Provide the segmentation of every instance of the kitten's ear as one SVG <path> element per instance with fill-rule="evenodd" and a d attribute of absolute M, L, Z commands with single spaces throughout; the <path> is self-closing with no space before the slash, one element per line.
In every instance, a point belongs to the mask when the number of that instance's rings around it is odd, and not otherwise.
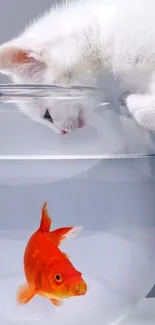
<path fill-rule="evenodd" d="M 46 68 L 46 64 L 43 59 L 43 55 L 42 55 L 41 51 L 36 50 L 36 51 L 18 46 L 19 45 L 12 45 L 6 44 L 8 45 L 4 45 L 0 46 L 0 72 L 4 74 L 13 75 L 15 75 L 22 78 L 26 80 L 30 80 L 37 81 L 41 80 L 41 78 Z"/>

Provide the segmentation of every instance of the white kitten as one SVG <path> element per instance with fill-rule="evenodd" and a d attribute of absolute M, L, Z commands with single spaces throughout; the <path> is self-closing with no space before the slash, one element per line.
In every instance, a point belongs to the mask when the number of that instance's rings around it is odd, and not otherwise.
<path fill-rule="evenodd" d="M 113 80 L 115 96 L 122 97 L 125 92 L 124 99 L 130 112 L 142 126 L 146 126 L 151 129 L 155 129 L 155 27 L 154 0 L 79 0 L 81 1 L 71 2 L 66 1 L 63 5 L 56 6 L 43 16 L 35 21 L 27 27 L 23 33 L 16 38 L 4 44 L 0 48 L 0 71 L 9 75 L 14 83 L 25 84 L 41 84 L 84 85 L 97 85 L 104 87 L 112 97 L 111 82 L 109 86 L 106 80 Z M 75 128 L 82 127 L 85 123 L 81 105 L 75 104 L 76 110 L 72 111 L 73 103 L 52 101 L 50 99 L 41 103 L 30 102 L 29 105 L 20 103 L 20 109 L 32 119 L 39 122 L 48 125 L 60 133 L 63 129 L 63 134 L 71 128 Z"/>

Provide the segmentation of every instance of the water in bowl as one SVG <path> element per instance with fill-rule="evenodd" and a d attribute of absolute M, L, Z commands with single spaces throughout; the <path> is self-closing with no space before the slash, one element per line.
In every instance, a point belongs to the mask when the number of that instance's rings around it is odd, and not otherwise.
<path fill-rule="evenodd" d="M 129 314 L 132 309 L 148 294 L 155 282 L 155 224 L 154 219 L 155 203 L 154 199 L 155 185 L 154 171 L 155 167 L 155 157 L 145 157 L 143 158 L 94 160 L 94 163 L 86 160 L 49 160 L 33 161 L 18 160 L 0 161 L 1 174 L 0 179 L 0 199 L 1 213 L 0 236 L 0 259 L 1 263 L 0 274 L 0 300 L 1 304 L 0 317 L 1 322 L 9 324 L 48 324 L 52 322 L 56 325 L 100 324 L 112 325 L 118 323 Z M 52 227 L 56 228 L 70 225 L 83 226 L 83 230 L 77 237 L 64 241 L 61 247 L 70 257 L 75 266 L 80 269 L 88 285 L 88 293 L 82 297 L 66 299 L 61 307 L 54 307 L 47 299 L 37 296 L 24 306 L 17 306 L 16 299 L 16 288 L 24 282 L 23 261 L 24 248 L 29 237 L 38 227 L 40 219 L 41 205 L 47 200 L 49 213 L 53 220 Z"/>
<path fill-rule="evenodd" d="M 67 88 L 54 85 L 0 85 L 0 155 L 6 156 L 21 155 L 37 156 L 44 155 L 48 156 L 57 155 L 78 155 L 89 156 L 105 155 L 103 156 L 126 154 L 147 155 L 155 152 L 155 148 L 154 133 L 140 126 L 127 111 L 125 105 L 121 110 L 119 100 L 111 101 L 107 95 L 105 89 L 97 87 L 69 87 Z"/>
<path fill-rule="evenodd" d="M 47 300 L 36 296 L 28 305 L 21 307 L 17 306 L 15 298 L 15 293 L 18 285 L 24 282 L 24 279 L 22 266 L 23 252 L 30 233 L 10 232 L 0 232 L 0 246 L 6 249 L 0 251 L 1 268 L 0 273 L 0 294 L 1 308 L 0 317 L 3 322 L 9 324 L 43 324 L 51 324 L 51 320 L 56 325 L 62 324 L 69 325 L 73 324 L 78 325 L 79 323 L 83 325 L 89 322 L 89 324 L 112 324 L 117 323 L 124 318 L 143 296 L 147 294 L 154 280 L 153 273 L 150 269 L 150 261 L 145 251 L 133 243 L 113 234 L 103 233 L 84 232 L 80 237 L 66 242 L 62 246 L 63 250 L 68 253 L 75 266 L 82 270 L 85 279 L 88 285 L 88 291 L 86 295 L 82 297 L 72 298 L 65 300 L 63 306 L 56 308 Z M 142 282 L 146 284 L 141 288 Z"/>

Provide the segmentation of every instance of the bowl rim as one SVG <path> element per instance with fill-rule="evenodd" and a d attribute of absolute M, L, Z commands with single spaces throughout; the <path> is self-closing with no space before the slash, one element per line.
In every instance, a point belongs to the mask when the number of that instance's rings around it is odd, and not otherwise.
<path fill-rule="evenodd" d="M 102 93 L 107 91 L 103 88 L 98 86 L 82 86 L 78 85 L 70 86 L 51 84 L 0 84 L 0 101 L 4 101 L 7 99 L 12 100 L 16 98 L 20 99 L 25 98 L 45 98 L 49 97 L 57 99 L 65 99 L 67 100 L 72 99 L 76 100 L 80 99 L 84 99 L 87 100 L 93 98 L 100 98 Z"/>
<path fill-rule="evenodd" d="M 67 85 L 67 86 L 59 84 L 60 85 L 56 84 L 17 84 L 3 83 L 5 84 L 0 84 L 0 90 L 5 89 L 3 90 L 7 89 L 10 90 L 14 89 L 23 90 L 42 90 L 40 89 L 47 90 L 82 90 L 80 91 L 87 90 L 104 90 L 104 88 L 99 86 L 83 85 L 76 85 L 72 86 Z"/>

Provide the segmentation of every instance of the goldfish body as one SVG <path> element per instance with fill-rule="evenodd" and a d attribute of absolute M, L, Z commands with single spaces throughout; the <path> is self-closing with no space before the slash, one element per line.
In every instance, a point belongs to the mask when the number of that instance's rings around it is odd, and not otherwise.
<path fill-rule="evenodd" d="M 42 208 L 42 215 L 39 229 L 31 236 L 27 244 L 24 255 L 24 270 L 27 283 L 20 286 L 17 291 L 17 300 L 19 304 L 26 304 L 37 294 L 50 300 L 54 305 L 59 306 L 62 304 L 62 299 L 77 296 L 84 295 L 87 291 L 87 286 L 82 277 L 82 274 L 74 267 L 66 254 L 59 249 L 60 244 L 63 239 L 74 236 L 81 227 L 72 227 L 60 228 L 50 232 L 51 220 L 47 211 L 47 203 L 45 202 Z"/>

